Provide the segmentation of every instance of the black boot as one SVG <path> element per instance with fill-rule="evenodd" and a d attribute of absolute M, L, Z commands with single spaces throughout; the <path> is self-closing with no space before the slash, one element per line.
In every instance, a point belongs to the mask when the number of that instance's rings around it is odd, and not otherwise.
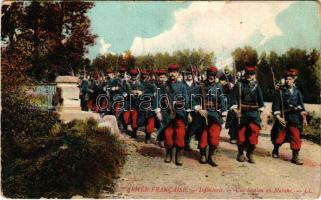
<path fill-rule="evenodd" d="M 192 151 L 192 149 L 190 145 L 190 143 L 185 143 L 184 150 L 188 152 Z"/>
<path fill-rule="evenodd" d="M 208 159 L 207 161 L 211 166 L 216 167 L 217 165 L 215 161 L 215 153 L 216 147 L 212 146 L 210 146 L 209 151 Z"/>
<path fill-rule="evenodd" d="M 150 144 L 151 142 L 151 135 L 147 133 L 146 132 L 145 138 L 145 142 L 146 144 Z"/>
<path fill-rule="evenodd" d="M 182 166 L 183 164 L 182 160 L 183 154 L 183 149 L 178 147 L 176 147 L 175 160 L 175 164 L 179 166 Z"/>
<path fill-rule="evenodd" d="M 200 151 L 200 159 L 199 161 L 201 164 L 205 164 L 207 162 L 206 155 L 206 148 L 201 148 Z"/>
<path fill-rule="evenodd" d="M 174 148 L 168 148 L 170 149 L 166 149 L 166 155 L 164 161 L 164 162 L 169 163 L 172 161 L 172 149 Z"/>
<path fill-rule="evenodd" d="M 240 162 L 244 162 L 245 160 L 244 153 L 243 155 L 244 147 L 242 144 L 239 144 L 238 147 L 238 151 L 237 160 Z"/>
<path fill-rule="evenodd" d="M 185 142 L 184 151 L 185 151 L 189 152 L 193 150 L 192 149 L 190 145 L 191 139 L 189 132 L 187 132 L 187 135 L 186 133 L 184 140 L 185 138 Z"/>
<path fill-rule="evenodd" d="M 246 156 L 248 159 L 249 163 L 255 163 L 255 161 L 253 153 L 254 152 L 255 146 L 251 144 L 249 144 L 248 149 L 246 155 Z"/>
<path fill-rule="evenodd" d="M 274 148 L 272 152 L 272 157 L 275 158 L 279 158 L 279 149 L 280 145 L 274 144 Z"/>
<path fill-rule="evenodd" d="M 292 150 L 292 157 L 291 162 L 298 165 L 303 165 L 303 163 L 299 158 L 299 150 Z"/>
<path fill-rule="evenodd" d="M 138 137 L 137 136 L 137 129 L 133 129 L 132 134 L 131 132 L 131 137 L 134 138 Z"/>

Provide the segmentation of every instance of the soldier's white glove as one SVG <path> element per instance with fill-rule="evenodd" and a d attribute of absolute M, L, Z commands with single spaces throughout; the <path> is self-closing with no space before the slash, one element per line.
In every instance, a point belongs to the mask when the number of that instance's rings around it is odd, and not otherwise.
<path fill-rule="evenodd" d="M 135 96 L 139 96 L 142 95 L 142 91 L 138 90 L 134 90 L 133 93 Z"/>
<path fill-rule="evenodd" d="M 198 111 L 201 116 L 205 118 L 207 118 L 208 113 L 207 110 L 200 110 Z"/>
<path fill-rule="evenodd" d="M 156 116 L 160 122 L 164 119 L 162 119 L 162 115 L 159 111 L 159 113 L 156 113 Z"/>
<path fill-rule="evenodd" d="M 279 115 L 276 116 L 276 117 L 280 124 L 284 127 L 286 126 L 286 122 L 284 118 L 283 118 Z"/>
<path fill-rule="evenodd" d="M 138 96 L 142 95 L 142 91 L 138 91 L 137 94 Z"/>
<path fill-rule="evenodd" d="M 157 119 L 160 121 L 162 121 L 162 116 L 160 108 L 157 108 L 155 111 Z"/>
<path fill-rule="evenodd" d="M 190 113 L 188 115 L 188 123 L 190 124 L 192 121 L 192 117 Z"/>
<path fill-rule="evenodd" d="M 242 117 L 241 116 L 241 114 L 238 109 L 233 109 L 234 114 L 235 113 L 238 118 Z"/>
<path fill-rule="evenodd" d="M 119 87 L 117 86 L 115 86 L 110 89 L 113 91 L 119 90 Z"/>
<path fill-rule="evenodd" d="M 203 108 L 199 105 L 195 105 L 197 106 L 194 106 L 194 110 L 197 112 Z"/>
<path fill-rule="evenodd" d="M 123 95 L 125 98 L 129 95 L 127 93 L 123 93 Z"/>

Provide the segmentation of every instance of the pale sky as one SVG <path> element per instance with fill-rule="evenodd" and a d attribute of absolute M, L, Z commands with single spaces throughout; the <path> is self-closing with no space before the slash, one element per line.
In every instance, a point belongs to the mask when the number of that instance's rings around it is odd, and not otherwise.
<path fill-rule="evenodd" d="M 95 1 L 95 7 L 90 11 L 89 16 L 92 22 L 92 31 L 99 36 L 96 41 L 96 45 L 90 48 L 88 57 L 93 60 L 98 54 L 109 53 L 121 53 L 130 49 L 134 55 L 162 52 L 166 51 L 170 53 L 176 50 L 199 48 L 209 51 L 214 51 L 217 59 L 217 65 L 224 65 L 229 60 L 231 52 L 236 48 L 248 45 L 255 47 L 260 52 L 273 50 L 279 52 L 283 52 L 292 47 L 297 48 L 320 49 L 321 37 L 321 27 L 318 3 L 313 1 L 304 2 L 294 1 L 252 1 L 246 2 L 242 1 L 222 2 L 139 2 L 104 2 Z"/>

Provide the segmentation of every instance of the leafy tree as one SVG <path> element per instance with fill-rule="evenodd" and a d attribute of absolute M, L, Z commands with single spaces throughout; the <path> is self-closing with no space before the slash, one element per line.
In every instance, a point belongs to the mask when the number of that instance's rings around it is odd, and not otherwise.
<path fill-rule="evenodd" d="M 140 66 L 139 67 L 151 69 L 154 68 L 155 63 L 155 59 L 153 55 L 149 54 L 147 55 L 137 57 L 136 62 L 136 66 Z"/>
<path fill-rule="evenodd" d="M 32 66 L 27 70 L 27 74 L 36 79 L 42 81 L 51 81 L 55 78 L 57 74 L 67 74 L 72 70 L 76 70 L 82 67 L 85 62 L 84 54 L 89 50 L 86 48 L 94 43 L 95 36 L 90 31 L 90 21 L 86 15 L 86 12 L 93 7 L 93 3 L 80 1 L 72 2 L 63 1 L 61 2 L 43 2 L 33 1 L 28 3 L 14 2 L 9 5 L 3 6 L 2 25 L 2 41 L 6 44 L 5 48 L 10 50 L 7 52 L 19 51 L 21 52 L 28 51 L 32 54 L 24 61 Z"/>
<path fill-rule="evenodd" d="M 257 64 L 258 60 L 258 56 L 257 51 L 253 48 L 249 46 L 245 46 L 244 48 L 239 48 L 235 49 L 232 53 L 232 57 L 233 56 L 237 71 L 240 71 L 244 69 L 246 67 L 244 66 L 250 65 L 254 66 Z"/>
<path fill-rule="evenodd" d="M 131 69 L 135 67 L 135 64 L 136 60 L 135 56 L 133 56 L 130 50 L 129 50 L 125 52 L 124 55 L 123 57 L 122 55 L 122 59 L 121 61 L 123 62 L 120 64 L 128 69 Z"/>
<path fill-rule="evenodd" d="M 319 73 L 321 68 L 320 61 L 320 55 L 317 50 L 312 50 L 310 53 L 303 49 L 292 49 L 281 55 L 276 54 L 278 53 L 271 51 L 268 55 L 264 52 L 261 54 L 260 59 L 258 66 L 257 78 L 263 91 L 264 99 L 270 102 L 273 98 L 274 90 L 271 69 L 273 70 L 275 77 L 277 83 L 282 79 L 284 74 L 286 70 L 291 69 L 296 69 L 299 71 L 299 75 L 296 84 L 303 94 L 305 102 L 310 103 L 320 103 L 320 78 Z"/>
<path fill-rule="evenodd" d="M 118 62 L 119 57 L 120 56 L 109 53 L 108 54 L 100 55 L 94 59 L 92 65 L 92 69 L 93 69 L 104 72 L 106 69 L 111 68 L 115 70 L 116 70 L 116 66 L 118 65 L 117 61 Z"/>

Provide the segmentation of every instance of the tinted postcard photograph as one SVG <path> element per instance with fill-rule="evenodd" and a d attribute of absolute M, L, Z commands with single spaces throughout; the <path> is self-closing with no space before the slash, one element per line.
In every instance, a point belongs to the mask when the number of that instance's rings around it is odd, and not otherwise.
<path fill-rule="evenodd" d="M 94 1 L 69 0 L 51 1 L 16 1 L 2 0 L 1 8 L 1 198 L 27 199 L 198 199 L 320 199 L 321 177 L 321 106 L 320 102 L 321 82 L 321 1 Z"/>

